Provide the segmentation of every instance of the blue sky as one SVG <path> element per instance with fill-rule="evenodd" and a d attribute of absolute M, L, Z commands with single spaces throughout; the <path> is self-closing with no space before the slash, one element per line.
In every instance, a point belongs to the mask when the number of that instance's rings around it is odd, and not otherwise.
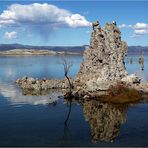
<path fill-rule="evenodd" d="M 92 26 L 91 28 L 90 23 L 98 19 L 102 27 L 107 22 L 112 22 L 114 19 L 121 30 L 122 34 L 122 39 L 128 43 L 128 45 L 137 45 L 148 46 L 148 1 L 103 1 L 61 1 L 30 1 L 12 1 L 0 1 L 0 43 L 16 43 L 34 45 L 42 45 L 65 46 L 69 46 L 84 45 L 89 44 L 90 37 Z"/>

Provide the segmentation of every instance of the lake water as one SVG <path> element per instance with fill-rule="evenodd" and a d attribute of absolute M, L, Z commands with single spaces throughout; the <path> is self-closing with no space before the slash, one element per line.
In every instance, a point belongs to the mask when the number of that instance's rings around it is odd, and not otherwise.
<path fill-rule="evenodd" d="M 51 92 L 47 95 L 43 96 L 23 96 L 20 90 L 15 83 L 16 79 L 25 75 L 40 78 L 54 78 L 63 79 L 63 67 L 59 63 L 63 57 L 61 56 L 24 56 L 9 57 L 0 57 L 0 146 L 148 146 L 148 104 L 138 104 L 131 106 L 116 106 L 112 104 L 102 103 L 96 101 L 72 102 L 70 115 L 67 126 L 63 125 L 69 112 L 69 103 L 65 100 L 57 98 L 61 94 L 57 92 Z M 129 73 L 135 73 L 144 81 L 148 81 L 148 56 L 145 57 L 144 71 L 142 71 L 138 61 L 139 56 L 129 56 L 125 61 L 127 69 Z M 73 62 L 73 66 L 70 71 L 70 76 L 74 77 L 78 71 L 82 60 L 82 56 L 66 56 L 69 60 Z M 129 62 L 131 57 L 133 58 L 133 65 Z M 113 138 L 115 139 L 113 141 L 109 140 Z"/>

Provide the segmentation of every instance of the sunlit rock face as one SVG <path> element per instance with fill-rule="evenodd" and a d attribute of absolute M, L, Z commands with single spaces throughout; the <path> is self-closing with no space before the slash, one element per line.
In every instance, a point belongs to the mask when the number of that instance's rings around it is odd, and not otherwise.
<path fill-rule="evenodd" d="M 83 61 L 80 67 L 80 69 L 75 79 L 71 80 L 75 89 L 80 92 L 79 90 L 92 91 L 108 90 L 111 85 L 115 85 L 117 82 L 122 80 L 127 76 L 127 72 L 125 68 L 124 59 L 127 52 L 128 47 L 126 43 L 121 40 L 121 33 L 119 29 L 117 27 L 115 22 L 113 23 L 107 23 L 104 28 L 101 28 L 98 21 L 94 23 L 93 24 L 93 30 L 91 35 L 90 46 L 85 49 L 83 57 Z M 39 90 L 57 89 L 68 89 L 69 86 L 66 79 L 62 80 L 35 80 L 31 78 L 21 78 L 16 81 L 16 82 L 22 89 Z"/>
<path fill-rule="evenodd" d="M 112 24 L 107 23 L 104 28 L 101 28 L 98 21 L 94 23 L 93 24 L 93 30 L 91 35 L 90 46 L 85 49 L 83 57 L 83 61 L 81 65 L 80 70 L 76 78 L 76 82 L 80 85 L 85 86 L 87 86 L 86 82 L 91 83 L 96 83 L 96 85 L 105 81 L 113 81 L 120 80 L 124 77 L 127 76 L 127 72 L 125 68 L 124 62 L 124 58 L 127 52 L 128 47 L 126 43 L 121 40 L 121 33 L 119 29 L 117 27 L 115 23 L 110 23 Z"/>
<path fill-rule="evenodd" d="M 91 101 L 85 101 L 83 104 L 83 110 L 86 121 L 88 121 L 91 129 L 91 133 L 92 139 L 93 142 L 102 141 L 111 141 L 116 137 L 118 136 L 120 128 L 120 125 L 126 121 L 126 107 L 124 106 L 118 106 L 111 104 L 105 103 L 101 103 L 97 101 L 93 100 L 89 100 Z"/>
<path fill-rule="evenodd" d="M 30 90 L 31 91 L 34 90 L 34 94 L 36 94 L 41 93 L 39 92 L 45 90 L 48 91 L 50 89 L 68 89 L 69 85 L 67 79 L 60 80 L 52 79 L 54 80 L 50 79 L 48 80 L 44 79 L 40 80 L 32 78 L 33 77 L 28 77 L 24 76 L 24 77 L 17 79 L 16 82 L 25 92 L 26 89 L 26 93 L 28 94 Z M 72 84 L 72 81 L 70 78 L 71 82 Z M 27 92 L 28 91 L 28 93 Z"/>

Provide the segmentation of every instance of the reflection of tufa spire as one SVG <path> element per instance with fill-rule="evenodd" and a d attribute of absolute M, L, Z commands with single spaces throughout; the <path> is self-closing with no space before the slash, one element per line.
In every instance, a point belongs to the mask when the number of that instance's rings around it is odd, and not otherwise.
<path fill-rule="evenodd" d="M 125 110 L 126 110 L 125 106 L 116 106 L 112 104 L 102 103 L 99 102 L 94 100 L 89 100 L 91 101 L 85 101 L 83 104 L 83 109 L 84 115 L 86 119 L 86 121 L 88 121 L 90 125 L 91 129 L 92 140 L 95 142 L 99 140 L 104 141 L 110 141 L 114 139 L 114 138 L 118 136 L 120 128 L 120 125 L 126 121 L 126 117 Z"/>

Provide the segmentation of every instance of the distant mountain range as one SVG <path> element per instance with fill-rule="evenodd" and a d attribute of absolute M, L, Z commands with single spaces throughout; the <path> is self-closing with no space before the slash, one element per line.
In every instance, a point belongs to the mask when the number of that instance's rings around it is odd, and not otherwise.
<path fill-rule="evenodd" d="M 5 51 L 15 49 L 28 49 L 43 50 L 51 50 L 59 52 L 59 51 L 70 52 L 83 53 L 84 50 L 86 46 L 87 46 L 89 45 L 77 46 L 34 46 L 30 45 L 14 44 L 0 44 L 0 51 Z M 142 52 L 143 50 L 145 54 L 148 54 L 148 46 L 129 46 L 128 49 L 128 54 L 141 54 Z"/>
<path fill-rule="evenodd" d="M 128 54 L 141 54 L 143 50 L 144 54 L 148 54 L 148 46 L 129 46 L 128 49 Z"/>
<path fill-rule="evenodd" d="M 34 46 L 30 45 L 14 44 L 0 44 L 0 51 L 3 51 L 15 49 L 29 49 L 44 50 L 51 50 L 59 52 L 59 51 L 70 52 L 76 52 L 83 53 L 84 49 L 85 49 L 85 45 L 83 46 Z"/>

